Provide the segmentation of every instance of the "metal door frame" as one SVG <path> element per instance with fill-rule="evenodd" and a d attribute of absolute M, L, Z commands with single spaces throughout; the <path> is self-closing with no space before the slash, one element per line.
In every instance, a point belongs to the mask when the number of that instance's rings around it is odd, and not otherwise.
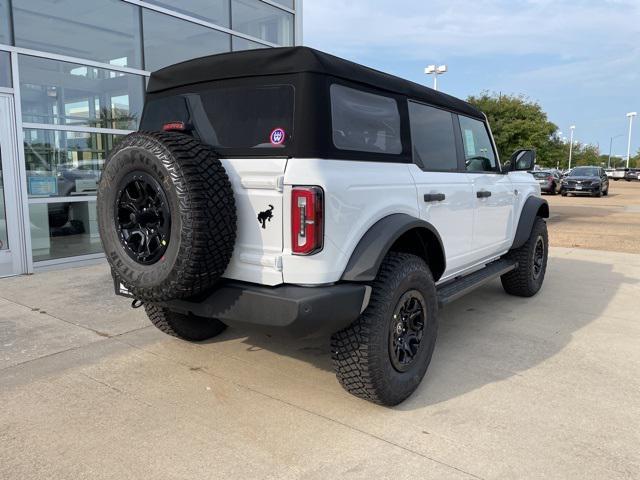
<path fill-rule="evenodd" d="M 16 124 L 16 114 L 14 106 L 14 95 L 3 91 L 0 95 L 0 120 L 2 124 L 0 131 L 0 147 L 2 151 L 2 165 L 7 232 L 9 249 L 0 250 L 0 277 L 28 273 L 27 239 L 29 234 L 25 229 L 24 191 L 20 166 Z"/>

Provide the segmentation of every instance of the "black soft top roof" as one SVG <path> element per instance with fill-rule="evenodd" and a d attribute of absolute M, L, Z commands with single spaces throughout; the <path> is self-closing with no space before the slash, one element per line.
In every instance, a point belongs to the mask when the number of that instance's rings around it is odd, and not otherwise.
<path fill-rule="evenodd" d="M 164 68 L 151 74 L 147 90 L 150 94 L 177 87 L 218 80 L 248 77 L 303 73 L 313 73 L 329 75 L 403 95 L 480 119 L 484 119 L 483 114 L 467 102 L 416 83 L 313 49 L 306 47 L 286 47 L 282 48 L 269 48 L 211 55 L 190 60 Z"/>

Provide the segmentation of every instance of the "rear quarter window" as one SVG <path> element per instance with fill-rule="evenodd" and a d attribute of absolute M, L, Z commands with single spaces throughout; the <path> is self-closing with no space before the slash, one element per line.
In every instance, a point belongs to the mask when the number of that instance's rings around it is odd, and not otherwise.
<path fill-rule="evenodd" d="M 401 128 L 401 120 L 397 101 L 393 98 L 367 92 L 337 84 L 333 84 L 330 89 L 333 142 L 336 148 L 343 150 L 397 155 L 402 153 Z"/>

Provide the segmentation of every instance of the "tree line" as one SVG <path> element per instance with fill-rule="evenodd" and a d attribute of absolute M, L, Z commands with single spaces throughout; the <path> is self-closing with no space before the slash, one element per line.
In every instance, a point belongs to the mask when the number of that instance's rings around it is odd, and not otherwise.
<path fill-rule="evenodd" d="M 547 115 L 539 104 L 522 95 L 506 95 L 499 93 L 482 92 L 480 95 L 468 97 L 467 101 L 483 111 L 488 117 L 501 159 L 508 159 L 517 148 L 535 148 L 537 152 L 537 164 L 543 167 L 567 169 L 568 165 L 569 151 L 570 144 L 568 140 L 561 138 L 558 134 L 558 126 L 549 120 Z M 596 146 L 574 142 L 572 157 L 572 166 L 579 165 L 608 165 L 608 151 L 604 155 Z M 630 166 L 640 168 L 640 149 L 630 160 Z M 611 162 L 612 166 L 624 166 L 624 162 L 618 158 L 612 157 Z"/>

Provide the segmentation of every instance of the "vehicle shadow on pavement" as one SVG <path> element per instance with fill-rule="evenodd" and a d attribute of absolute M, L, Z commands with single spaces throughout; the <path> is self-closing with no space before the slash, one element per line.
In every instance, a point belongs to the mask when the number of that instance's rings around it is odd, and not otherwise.
<path fill-rule="evenodd" d="M 513 297 L 505 294 L 498 279 L 443 309 L 439 316 L 439 335 L 434 355 L 427 375 L 418 389 L 409 399 L 396 408 L 403 410 L 410 410 L 443 402 L 492 383 L 523 375 L 526 371 L 553 357 L 570 343 L 574 333 L 608 312 L 612 307 L 616 307 L 616 315 L 625 302 L 619 292 L 626 285 L 639 284 L 639 280 L 615 271 L 613 265 L 569 258 L 555 257 L 550 259 L 546 280 L 541 292 L 533 298 Z M 242 342 L 252 349 L 263 349 L 300 360 L 320 369 L 332 371 L 329 339 L 290 340 L 276 336 L 237 331 L 249 335 Z"/>

